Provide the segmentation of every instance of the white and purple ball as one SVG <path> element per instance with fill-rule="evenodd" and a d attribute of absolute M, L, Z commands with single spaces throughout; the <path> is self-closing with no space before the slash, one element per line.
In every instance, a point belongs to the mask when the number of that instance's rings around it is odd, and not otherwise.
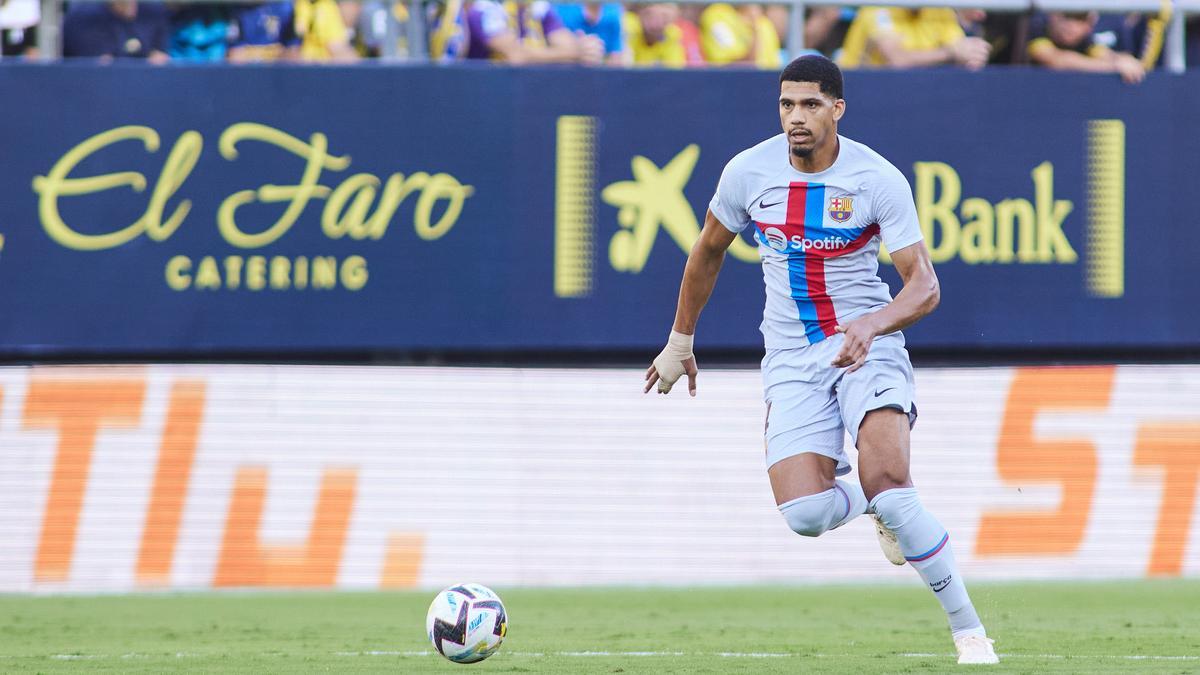
<path fill-rule="evenodd" d="M 435 597 L 428 611 L 426 624 L 428 637 L 436 650 L 448 660 L 458 663 L 472 663 L 484 660 L 498 651 L 507 631 L 507 617 L 505 609 L 498 595 L 488 588 L 479 584 L 467 583 L 453 586 L 442 591 Z"/>

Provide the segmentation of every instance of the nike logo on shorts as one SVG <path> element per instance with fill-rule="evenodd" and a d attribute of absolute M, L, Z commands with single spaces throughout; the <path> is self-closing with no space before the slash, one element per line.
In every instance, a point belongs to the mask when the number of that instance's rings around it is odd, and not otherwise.
<path fill-rule="evenodd" d="M 895 387 L 891 387 L 881 390 L 876 390 L 874 394 L 874 397 L 878 397 L 890 390 L 895 389 Z"/>

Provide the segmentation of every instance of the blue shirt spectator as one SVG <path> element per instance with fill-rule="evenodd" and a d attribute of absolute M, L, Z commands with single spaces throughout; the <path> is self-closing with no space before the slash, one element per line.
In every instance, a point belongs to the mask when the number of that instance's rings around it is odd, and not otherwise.
<path fill-rule="evenodd" d="M 624 52 L 623 19 L 624 10 L 620 3 L 577 3 L 575 4 L 561 4 L 556 7 L 563 24 L 569 30 L 595 36 L 603 42 L 606 56 L 610 58 Z"/>
<path fill-rule="evenodd" d="M 294 57 L 298 53 L 300 39 L 295 30 L 293 6 L 290 1 L 257 5 L 248 5 L 238 10 L 233 17 L 234 28 L 228 54 L 230 62 L 257 62 L 283 60 Z"/>
<path fill-rule="evenodd" d="M 170 27 L 168 12 L 162 4 L 156 2 L 140 3 L 129 0 L 119 0 L 102 4 L 86 2 L 74 3 L 65 15 L 63 31 L 64 56 L 107 59 L 124 58 L 140 58 L 159 63 L 169 60 L 166 51 Z"/>
<path fill-rule="evenodd" d="M 226 56 L 229 26 L 224 7 L 217 5 L 194 5 L 183 7 L 177 11 L 173 18 L 168 53 L 173 60 L 192 62 L 217 62 L 224 61 Z"/>

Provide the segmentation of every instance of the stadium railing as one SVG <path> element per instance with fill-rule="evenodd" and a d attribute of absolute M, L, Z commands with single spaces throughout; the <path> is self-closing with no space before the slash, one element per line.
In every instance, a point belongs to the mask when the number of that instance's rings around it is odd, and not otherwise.
<path fill-rule="evenodd" d="M 1169 72 L 1177 73 L 1185 71 L 1185 23 L 1188 15 L 1200 13 L 1200 0 L 938 0 L 931 2 L 916 0 L 892 0 L 883 4 L 902 7 L 926 7 L 931 6 L 1018 13 L 1034 11 L 1096 11 L 1104 13 L 1138 12 L 1170 15 L 1164 49 L 1164 67 Z M 864 3 L 848 0 L 823 0 L 819 3 L 809 3 L 799 0 L 788 2 L 758 2 L 754 0 L 722 0 L 731 4 L 782 4 L 790 7 L 789 27 L 785 42 L 788 52 L 794 54 L 804 50 L 804 15 L 808 4 L 827 6 L 858 6 Z M 61 38 L 62 0 L 42 0 L 38 45 L 43 60 L 52 61 L 61 58 Z M 387 0 L 387 5 L 408 4 L 410 19 L 406 24 L 409 53 L 405 61 L 427 61 L 425 14 L 422 0 Z M 389 35 L 382 58 L 388 60 L 396 59 L 394 36 Z M 181 0 L 182 3 L 238 3 L 242 0 Z M 709 4 L 714 0 L 676 0 L 680 4 Z M 394 23 L 388 22 L 388 31 L 395 30 Z"/>

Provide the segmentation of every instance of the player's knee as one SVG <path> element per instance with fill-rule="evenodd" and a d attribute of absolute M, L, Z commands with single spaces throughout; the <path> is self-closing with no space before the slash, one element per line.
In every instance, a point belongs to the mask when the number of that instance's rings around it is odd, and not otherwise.
<path fill-rule="evenodd" d="M 898 472 L 892 474 L 884 473 L 863 478 L 861 482 L 866 498 L 870 500 L 890 490 L 912 488 L 912 483 L 907 474 L 902 474 Z"/>
<path fill-rule="evenodd" d="M 811 537 L 816 537 L 827 531 L 832 523 L 834 516 L 833 489 L 824 493 L 798 498 L 779 506 L 779 509 L 790 529 L 802 536 Z"/>
<path fill-rule="evenodd" d="M 924 510 L 915 488 L 908 487 L 890 489 L 882 492 L 873 498 L 870 503 L 870 507 L 886 526 L 894 531 L 905 526 L 909 522 L 918 517 Z"/>

